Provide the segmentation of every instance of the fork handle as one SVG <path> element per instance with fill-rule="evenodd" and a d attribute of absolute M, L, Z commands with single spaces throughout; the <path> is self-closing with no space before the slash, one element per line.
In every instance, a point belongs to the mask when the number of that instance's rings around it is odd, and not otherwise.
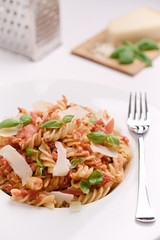
<path fill-rule="evenodd" d="M 139 151 L 138 172 L 138 198 L 137 203 L 136 220 L 137 220 L 141 222 L 152 222 L 156 220 L 154 213 L 152 209 L 150 200 L 147 182 L 145 166 L 144 146 L 144 143 L 143 134 L 138 134 L 138 145 Z"/>

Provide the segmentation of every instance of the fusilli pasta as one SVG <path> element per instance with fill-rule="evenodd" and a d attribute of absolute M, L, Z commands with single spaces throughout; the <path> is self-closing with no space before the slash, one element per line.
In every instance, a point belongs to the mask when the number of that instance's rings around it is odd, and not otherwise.
<path fill-rule="evenodd" d="M 58 100 L 56 104 L 45 104 L 46 110 L 40 111 L 40 109 L 29 112 L 24 109 L 19 108 L 19 116 L 24 122 L 21 128 L 13 136 L 5 137 L 0 135 L 0 188 L 12 197 L 13 200 L 31 205 L 42 206 L 50 208 L 59 207 L 68 207 L 69 203 L 65 199 L 59 202 L 53 191 L 59 192 L 66 196 L 69 194 L 73 196 L 72 201 L 80 201 L 83 205 L 100 199 L 107 195 L 116 185 L 123 181 L 125 174 L 125 168 L 133 156 L 129 147 L 129 141 L 127 137 L 114 133 L 114 120 L 112 120 L 106 111 L 96 113 L 91 109 L 82 107 L 72 103 L 68 104 L 66 97 L 62 96 L 62 100 Z M 32 173 L 23 185 L 22 180 L 16 169 L 15 165 L 6 158 L 1 151 L 8 145 L 12 147 L 16 152 L 22 156 L 25 161 L 24 166 L 28 166 Z M 91 143 L 100 149 L 97 151 L 93 150 Z M 61 144 L 61 152 L 60 150 L 57 143 Z M 68 111 L 71 114 L 64 114 Z M 107 149 L 105 154 L 104 149 Z M 103 151 L 101 149 L 103 146 Z"/>

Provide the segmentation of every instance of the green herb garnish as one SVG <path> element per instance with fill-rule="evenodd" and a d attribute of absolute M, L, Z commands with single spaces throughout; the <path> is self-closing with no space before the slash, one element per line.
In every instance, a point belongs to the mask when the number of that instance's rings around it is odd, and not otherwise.
<path fill-rule="evenodd" d="M 44 166 L 42 160 L 38 157 L 36 160 L 38 167 L 39 165 L 38 176 L 41 176 L 44 169 Z"/>
<path fill-rule="evenodd" d="M 77 158 L 76 158 L 72 160 L 71 161 L 71 169 L 75 168 L 78 164 L 83 163 L 85 160 L 85 158 L 81 157 Z"/>
<path fill-rule="evenodd" d="M 88 134 L 87 135 L 88 139 L 94 143 L 103 143 L 106 139 L 106 134 L 103 132 L 99 131 L 95 131 L 93 132 L 92 132 Z"/>
<path fill-rule="evenodd" d="M 115 136 L 111 134 L 107 134 L 106 136 L 106 140 L 108 144 L 112 145 L 119 146 L 119 139 Z"/>
<path fill-rule="evenodd" d="M 48 121 L 41 125 L 40 128 L 52 128 L 56 129 L 61 127 L 63 123 L 62 122 L 61 120 L 52 120 Z"/>
<path fill-rule="evenodd" d="M 80 183 L 80 187 L 83 193 L 88 194 L 90 190 L 90 188 L 89 190 L 90 186 L 89 182 L 85 180 L 81 180 Z"/>
<path fill-rule="evenodd" d="M 80 187 L 83 193 L 88 194 L 90 190 L 90 185 L 97 185 L 101 183 L 103 179 L 103 175 L 101 171 L 97 169 L 98 170 L 93 171 L 91 175 L 88 178 L 88 180 L 81 180 L 80 183 Z"/>
<path fill-rule="evenodd" d="M 74 117 L 74 115 L 67 115 L 63 117 L 62 121 L 65 125 L 65 123 L 70 123 Z"/>
<path fill-rule="evenodd" d="M 71 122 L 74 116 L 72 115 L 67 115 L 61 120 L 51 120 L 46 122 L 39 127 L 42 128 L 47 128 L 58 129 L 63 125 L 66 123 L 67 123 Z"/>
<path fill-rule="evenodd" d="M 101 183 L 103 178 L 103 175 L 101 171 L 97 169 L 98 170 L 93 171 L 91 175 L 89 176 L 88 180 L 91 185 L 96 185 Z"/>
<path fill-rule="evenodd" d="M 20 121 L 18 121 L 15 119 L 6 119 L 1 122 L 0 123 L 0 129 L 7 128 L 11 128 L 19 125 L 20 124 L 26 125 L 30 123 L 31 121 L 32 123 L 32 117 L 29 115 L 25 114 L 20 117 Z"/>
<path fill-rule="evenodd" d="M 102 143 L 106 141 L 108 144 L 112 145 L 119 146 L 119 139 L 115 136 L 110 134 L 106 134 L 103 132 L 99 131 L 96 131 L 92 132 L 88 134 L 87 135 L 88 138 L 91 142 L 96 143 Z"/>
<path fill-rule="evenodd" d="M 152 60 L 142 51 L 151 50 L 158 50 L 159 48 L 155 41 L 144 39 L 134 44 L 129 41 L 124 41 L 123 43 L 124 45 L 120 47 L 119 47 L 109 56 L 112 58 L 120 59 L 119 60 L 120 64 L 128 64 L 133 63 L 134 59 L 136 58 L 146 63 L 148 67 L 149 66 L 152 66 Z"/>
<path fill-rule="evenodd" d="M 41 169 L 40 167 L 38 171 L 38 176 L 41 176 L 43 171 L 42 167 Z"/>
<path fill-rule="evenodd" d="M 15 126 L 19 125 L 19 122 L 17 120 L 13 119 L 5 119 L 7 120 L 3 120 L 1 123 L 0 121 L 0 129 L 7 128 L 15 127 Z"/>
<path fill-rule="evenodd" d="M 20 119 L 19 123 L 25 125 L 27 125 L 32 122 L 32 117 L 30 116 L 31 115 L 25 114 L 21 116 Z"/>
<path fill-rule="evenodd" d="M 89 118 L 88 121 L 90 125 L 94 123 L 96 120 L 96 116 L 93 116 Z"/>
<path fill-rule="evenodd" d="M 33 148 L 26 148 L 26 152 L 29 157 L 33 156 L 35 153 L 33 150 Z"/>

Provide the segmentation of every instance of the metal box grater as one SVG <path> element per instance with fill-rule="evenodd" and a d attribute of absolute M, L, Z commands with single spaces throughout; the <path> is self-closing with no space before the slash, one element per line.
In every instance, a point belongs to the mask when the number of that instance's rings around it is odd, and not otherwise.
<path fill-rule="evenodd" d="M 0 0 L 0 47 L 10 50 L 28 57 L 35 61 L 40 59 L 44 56 L 49 53 L 60 44 L 60 30 L 59 7 L 59 0 Z"/>

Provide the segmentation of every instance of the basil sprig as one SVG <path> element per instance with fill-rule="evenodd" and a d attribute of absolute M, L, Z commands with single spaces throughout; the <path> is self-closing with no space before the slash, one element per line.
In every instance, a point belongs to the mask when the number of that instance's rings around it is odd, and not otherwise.
<path fill-rule="evenodd" d="M 63 125 L 66 123 L 70 123 L 72 120 L 74 116 L 75 115 L 67 115 L 65 116 L 64 116 L 62 120 L 51 120 L 46 122 L 39 127 L 42 128 L 47 128 L 58 129 Z"/>
<path fill-rule="evenodd" d="M 33 150 L 33 148 L 26 148 L 26 154 L 30 157 L 34 155 L 35 153 Z"/>
<path fill-rule="evenodd" d="M 75 168 L 78 164 L 83 163 L 85 160 L 85 158 L 81 157 L 73 159 L 71 161 L 71 169 Z"/>
<path fill-rule="evenodd" d="M 89 175 L 88 180 L 81 180 L 80 183 L 80 187 L 83 193 L 88 194 L 90 190 L 90 185 L 97 185 L 101 183 L 103 179 L 103 175 L 101 171 L 98 169 L 96 170 L 94 170 L 90 176 Z"/>
<path fill-rule="evenodd" d="M 43 163 L 39 157 L 36 159 L 36 160 L 38 167 L 39 165 L 38 176 L 41 176 L 44 169 L 44 167 Z"/>
<path fill-rule="evenodd" d="M 119 47 L 109 56 L 112 58 L 119 59 L 120 64 L 128 64 L 133 63 L 134 59 L 136 58 L 146 63 L 148 67 L 149 66 L 152 66 L 152 60 L 142 51 L 151 50 L 157 50 L 159 49 L 158 45 L 153 41 L 148 39 L 144 39 L 134 44 L 128 41 L 124 41 L 123 44 L 124 45 Z"/>
<path fill-rule="evenodd" d="M 19 121 L 18 121 L 15 119 L 6 119 L 1 122 L 0 123 L 0 129 L 7 128 L 9 128 L 17 126 L 20 124 L 26 125 L 32 122 L 32 117 L 30 115 L 26 114 L 25 114 L 21 116 Z"/>
<path fill-rule="evenodd" d="M 108 144 L 112 145 L 119 146 L 120 142 L 119 144 L 119 139 L 115 136 L 111 134 L 106 134 L 103 132 L 99 131 L 96 131 L 92 132 L 88 134 L 87 133 L 87 137 L 91 142 L 96 143 L 102 143 L 106 141 Z"/>
<path fill-rule="evenodd" d="M 96 116 L 93 116 L 89 118 L 88 121 L 90 125 L 94 123 L 96 120 Z"/>

